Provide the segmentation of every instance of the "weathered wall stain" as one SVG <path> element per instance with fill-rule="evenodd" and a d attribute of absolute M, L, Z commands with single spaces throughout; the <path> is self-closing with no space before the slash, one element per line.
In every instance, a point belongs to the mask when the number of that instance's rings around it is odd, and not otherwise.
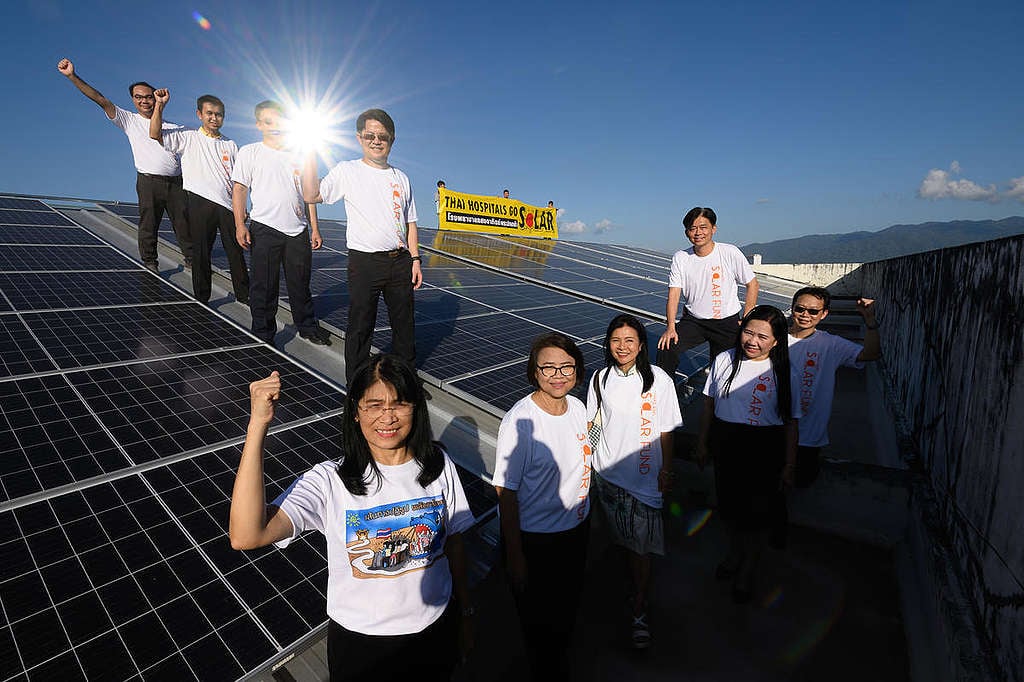
<path fill-rule="evenodd" d="M 938 520 L 976 607 L 976 622 L 1005 679 L 1024 682 L 1024 237 L 1019 236 L 865 264 L 860 269 L 864 294 L 878 298 L 888 380 L 908 423 L 921 465 L 927 472 L 935 492 Z"/>

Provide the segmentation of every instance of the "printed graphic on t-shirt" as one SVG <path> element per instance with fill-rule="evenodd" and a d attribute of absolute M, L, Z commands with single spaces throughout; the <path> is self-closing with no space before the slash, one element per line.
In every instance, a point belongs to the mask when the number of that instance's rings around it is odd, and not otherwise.
<path fill-rule="evenodd" d="M 748 424 L 757 426 L 761 424 L 762 416 L 767 404 L 774 398 L 775 387 L 773 381 L 773 376 L 768 372 L 757 377 L 756 381 L 752 384 L 751 396 L 748 411 Z"/>
<path fill-rule="evenodd" d="M 719 264 L 711 267 L 711 297 L 710 301 L 712 309 L 712 319 L 722 319 L 723 304 L 722 289 L 721 285 L 722 268 Z"/>
<path fill-rule="evenodd" d="M 401 184 L 396 180 L 390 181 L 392 215 L 394 219 L 395 231 L 402 248 L 406 248 L 406 230 L 403 218 L 403 197 Z"/>
<path fill-rule="evenodd" d="M 346 545 L 353 576 L 362 579 L 392 577 L 427 568 L 443 550 L 445 537 L 445 502 L 443 496 L 438 495 L 382 505 L 368 509 L 346 511 Z"/>
<path fill-rule="evenodd" d="M 581 521 L 585 519 L 589 510 L 589 492 L 591 479 L 592 465 L 591 460 L 593 452 L 589 442 L 588 432 L 577 433 L 577 439 L 581 445 L 581 452 L 583 464 L 583 473 L 579 489 L 578 502 L 576 506 L 577 519 Z"/>
<path fill-rule="evenodd" d="M 807 352 L 803 362 L 799 369 L 800 403 L 801 409 L 804 414 L 807 414 L 814 395 L 814 387 L 817 376 L 818 369 L 818 353 L 814 352 Z"/>
<path fill-rule="evenodd" d="M 657 397 L 653 390 L 641 394 L 640 429 L 639 437 L 640 447 L 640 454 L 638 468 L 639 474 L 646 475 L 650 473 L 652 440 L 660 437 L 660 433 L 654 429 L 654 421 L 657 415 Z"/>

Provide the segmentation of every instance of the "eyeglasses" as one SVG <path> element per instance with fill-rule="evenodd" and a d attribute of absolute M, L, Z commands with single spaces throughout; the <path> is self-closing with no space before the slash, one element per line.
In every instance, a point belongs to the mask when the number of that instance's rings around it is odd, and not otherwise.
<path fill-rule="evenodd" d="M 547 365 L 539 366 L 538 369 L 543 376 L 550 378 L 559 374 L 565 377 L 572 377 L 575 373 L 575 365 L 569 364 L 567 365 L 559 365 L 561 366 Z"/>
<path fill-rule="evenodd" d="M 392 137 L 386 133 L 363 132 L 359 136 L 364 142 L 371 143 L 375 140 L 379 140 L 381 142 L 386 144 L 392 142 Z"/>
<path fill-rule="evenodd" d="M 407 402 L 399 402 L 391 405 L 387 405 L 380 403 L 376 403 L 368 405 L 359 405 L 358 410 L 368 418 L 373 421 L 382 417 L 385 412 L 389 410 L 393 412 L 396 417 L 402 418 L 410 416 L 414 410 L 414 404 Z"/>
<path fill-rule="evenodd" d="M 810 308 L 800 305 L 793 305 L 792 309 L 794 313 L 801 314 L 806 313 L 812 316 L 815 316 L 822 312 L 823 308 Z"/>

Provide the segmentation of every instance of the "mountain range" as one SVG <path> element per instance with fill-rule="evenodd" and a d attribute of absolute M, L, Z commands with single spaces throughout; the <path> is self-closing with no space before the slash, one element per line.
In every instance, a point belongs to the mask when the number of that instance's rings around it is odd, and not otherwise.
<path fill-rule="evenodd" d="M 931 222 L 913 225 L 895 225 L 879 231 L 858 231 L 849 233 L 812 235 L 763 243 L 753 243 L 739 247 L 745 255 L 761 254 L 763 263 L 817 263 L 866 262 L 884 259 L 946 247 L 1001 238 L 1024 233 L 1024 216 L 1014 216 L 998 220 Z"/>

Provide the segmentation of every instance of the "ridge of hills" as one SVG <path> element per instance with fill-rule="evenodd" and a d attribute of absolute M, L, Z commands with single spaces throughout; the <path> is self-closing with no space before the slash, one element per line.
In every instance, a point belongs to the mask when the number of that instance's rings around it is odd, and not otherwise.
<path fill-rule="evenodd" d="M 958 245 L 1007 237 L 1024 233 L 1024 216 L 1012 216 L 998 220 L 930 222 L 912 225 L 899 224 L 877 231 L 857 231 L 848 233 L 811 235 L 762 243 L 753 243 L 738 247 L 748 258 L 754 254 L 761 254 L 763 263 L 813 263 L 868 262 Z"/>

